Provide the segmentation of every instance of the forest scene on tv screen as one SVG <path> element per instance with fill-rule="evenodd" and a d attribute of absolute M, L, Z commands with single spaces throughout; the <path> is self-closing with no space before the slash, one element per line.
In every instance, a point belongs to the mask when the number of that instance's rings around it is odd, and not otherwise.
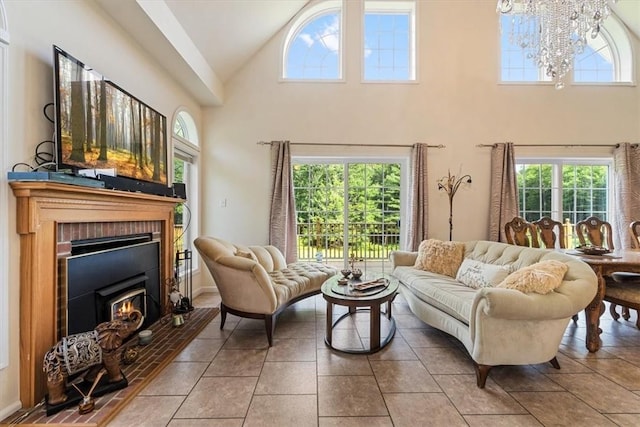
<path fill-rule="evenodd" d="M 166 117 L 156 111 L 91 70 L 86 69 L 75 61 L 59 53 L 58 58 L 58 79 L 57 90 L 59 162 L 63 166 L 69 166 L 80 169 L 104 169 L 115 168 L 117 175 L 152 182 L 167 184 L 167 164 Z"/>

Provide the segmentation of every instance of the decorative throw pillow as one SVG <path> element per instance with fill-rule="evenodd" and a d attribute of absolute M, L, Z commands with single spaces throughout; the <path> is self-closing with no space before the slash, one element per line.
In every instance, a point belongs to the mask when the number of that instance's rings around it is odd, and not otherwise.
<path fill-rule="evenodd" d="M 256 256 L 252 253 L 238 250 L 235 254 L 237 256 L 238 256 L 253 260 L 253 261 L 257 261 L 257 260 Z"/>
<path fill-rule="evenodd" d="M 422 241 L 418 250 L 418 256 L 414 265 L 414 268 L 449 276 L 455 277 L 464 256 L 465 247 L 463 242 L 447 242 L 434 239 L 430 239 Z"/>
<path fill-rule="evenodd" d="M 525 293 L 529 293 L 533 292 L 541 294 L 546 294 L 551 292 L 561 284 L 568 268 L 566 264 L 560 261 L 554 260 L 545 260 L 520 269 L 512 273 L 497 286 L 501 288 L 515 289 Z"/>
<path fill-rule="evenodd" d="M 469 287 L 476 289 L 495 286 L 499 284 L 509 275 L 510 271 L 507 266 L 491 264 L 469 259 L 464 259 L 456 275 L 456 280 Z"/>

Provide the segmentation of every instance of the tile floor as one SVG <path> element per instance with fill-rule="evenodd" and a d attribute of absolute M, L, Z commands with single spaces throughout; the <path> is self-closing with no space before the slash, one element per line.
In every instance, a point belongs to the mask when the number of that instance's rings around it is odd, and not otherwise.
<path fill-rule="evenodd" d="M 224 330 L 219 329 L 220 315 L 110 423 L 108 427 L 127 426 L 367 426 L 640 426 L 640 332 L 635 327 L 635 311 L 630 321 L 615 322 L 606 313 L 601 320 L 603 348 L 593 355 L 587 352 L 584 341 L 584 313 L 577 324 L 569 323 L 558 357 L 562 370 L 555 370 L 549 364 L 496 367 L 490 372 L 485 389 L 477 389 L 472 362 L 457 340 L 426 325 L 411 314 L 401 296 L 395 300 L 393 309 L 398 328 L 394 339 L 384 350 L 372 355 L 343 355 L 329 350 L 324 343 L 325 303 L 320 295 L 297 303 L 282 314 L 276 328 L 273 347 L 268 348 L 263 322 L 229 315 Z M 365 314 L 358 314 L 356 320 L 345 322 L 334 334 L 335 344 L 366 343 L 368 332 Z M 219 297 L 215 294 L 206 294 L 194 299 L 195 306 L 218 305 Z"/>

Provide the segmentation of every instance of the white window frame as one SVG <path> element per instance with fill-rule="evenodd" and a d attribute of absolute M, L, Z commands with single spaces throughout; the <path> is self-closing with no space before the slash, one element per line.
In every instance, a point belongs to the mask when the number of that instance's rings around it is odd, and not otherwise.
<path fill-rule="evenodd" d="M 523 157 L 515 157 L 515 164 L 549 164 L 559 166 L 552 171 L 552 195 L 551 218 L 564 223 L 564 213 L 562 210 L 562 191 L 559 191 L 562 183 L 562 174 L 561 167 L 564 165 L 586 164 L 608 166 L 609 173 L 607 179 L 609 184 L 607 198 L 607 218 L 609 222 L 613 224 L 614 219 L 612 210 L 613 208 L 613 196 L 614 165 L 613 158 L 607 157 Z"/>
<path fill-rule="evenodd" d="M 200 152 L 198 130 L 191 114 L 187 109 L 180 107 L 174 114 L 171 130 L 172 150 L 171 173 L 172 183 L 174 179 L 174 172 L 173 161 L 176 157 L 190 164 L 190 167 L 185 172 L 189 176 L 185 179 L 186 185 L 187 200 L 183 203 L 189 208 L 184 210 L 185 215 L 190 215 L 189 222 L 189 228 L 183 237 L 185 238 L 185 244 L 184 249 L 190 249 L 192 252 L 192 272 L 197 273 L 199 264 L 197 251 L 191 249 L 192 248 L 193 238 L 199 234 L 200 223 L 199 218 L 199 175 Z M 186 132 L 186 139 L 174 133 L 175 121 L 179 121 Z"/>
<path fill-rule="evenodd" d="M 3 171 L 11 170 L 7 162 L 8 154 L 8 70 L 9 44 L 9 35 L 4 1 L 0 0 L 0 157 Z M 7 368 L 9 361 L 9 306 L 8 302 L 9 296 L 9 271 L 8 256 L 2 256 L 0 260 L 0 269 L 1 273 L 0 282 L 0 370 Z M 0 215 L 0 250 L 4 254 L 9 255 L 9 236 L 14 234 L 9 231 L 8 219 L 9 211 L 9 186 L 4 173 L 0 178 L 0 204 L 2 211 Z"/>
<path fill-rule="evenodd" d="M 363 0 L 362 13 L 361 12 L 362 22 L 361 47 L 360 51 L 362 67 L 361 68 L 361 81 L 364 83 L 417 83 L 418 68 L 417 63 L 417 45 L 418 31 L 416 23 L 418 6 L 414 0 Z M 391 13 L 405 13 L 409 14 L 409 72 L 409 78 L 405 80 L 389 80 L 365 79 L 365 69 L 364 52 L 366 47 L 365 42 L 365 31 L 364 18 L 366 13 L 376 13 L 380 14 Z"/>
<path fill-rule="evenodd" d="M 344 77 L 345 73 L 344 66 L 344 26 L 346 10 L 342 0 L 326 0 L 312 2 L 309 6 L 304 8 L 292 21 L 286 35 L 283 39 L 281 51 L 281 56 L 279 78 L 279 82 L 321 82 L 325 83 L 330 82 L 344 82 Z M 335 79 L 311 79 L 290 78 L 286 76 L 289 50 L 292 43 L 298 35 L 299 31 L 303 29 L 311 22 L 317 18 L 331 12 L 337 12 L 340 20 L 340 30 L 338 60 L 338 68 L 339 77 Z"/>

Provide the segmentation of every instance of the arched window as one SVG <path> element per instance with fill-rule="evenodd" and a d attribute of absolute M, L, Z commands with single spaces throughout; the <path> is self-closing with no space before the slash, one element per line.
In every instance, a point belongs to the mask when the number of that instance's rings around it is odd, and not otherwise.
<path fill-rule="evenodd" d="M 199 158 L 200 154 L 198 132 L 194 119 L 185 109 L 179 109 L 174 116 L 172 139 L 173 147 L 173 183 L 181 183 L 185 185 L 187 201 L 176 206 L 174 217 L 175 223 L 174 237 L 175 243 L 175 251 L 192 250 L 192 243 L 198 232 L 198 192 L 199 184 L 198 175 Z M 198 264 L 193 262 L 194 267 Z"/>
<path fill-rule="evenodd" d="M 633 83 L 633 58 L 630 40 L 624 27 L 614 15 L 610 15 L 605 21 L 598 36 L 594 39 L 589 38 L 583 53 L 576 55 L 572 72 L 574 76 L 573 81 L 577 83 Z M 501 82 L 547 82 L 551 80 L 542 69 L 538 68 L 524 50 L 510 39 L 511 30 L 519 18 L 519 14 L 501 15 L 500 16 L 501 41 Z"/>
<path fill-rule="evenodd" d="M 615 15 L 610 15 L 605 22 L 599 34 L 595 39 L 588 39 L 588 45 L 582 54 L 576 56 L 574 63 L 574 81 L 578 83 L 633 83 L 633 53 L 629 37 L 625 28 Z"/>
<path fill-rule="evenodd" d="M 179 137 L 181 141 L 186 142 L 198 146 L 199 144 L 197 128 L 193 119 L 191 115 L 187 112 L 183 110 L 178 112 L 175 117 L 173 135 Z"/>
<path fill-rule="evenodd" d="M 328 0 L 317 3 L 306 9 L 293 21 L 284 42 L 283 51 L 282 78 L 288 80 L 342 80 L 342 2 L 338 0 Z"/>
<path fill-rule="evenodd" d="M 612 52 L 608 42 L 605 39 L 601 33 L 594 39 L 589 39 L 588 43 L 583 52 L 575 57 L 574 62 L 574 82 L 591 82 L 610 83 L 615 81 L 614 76 L 614 65 Z"/>

